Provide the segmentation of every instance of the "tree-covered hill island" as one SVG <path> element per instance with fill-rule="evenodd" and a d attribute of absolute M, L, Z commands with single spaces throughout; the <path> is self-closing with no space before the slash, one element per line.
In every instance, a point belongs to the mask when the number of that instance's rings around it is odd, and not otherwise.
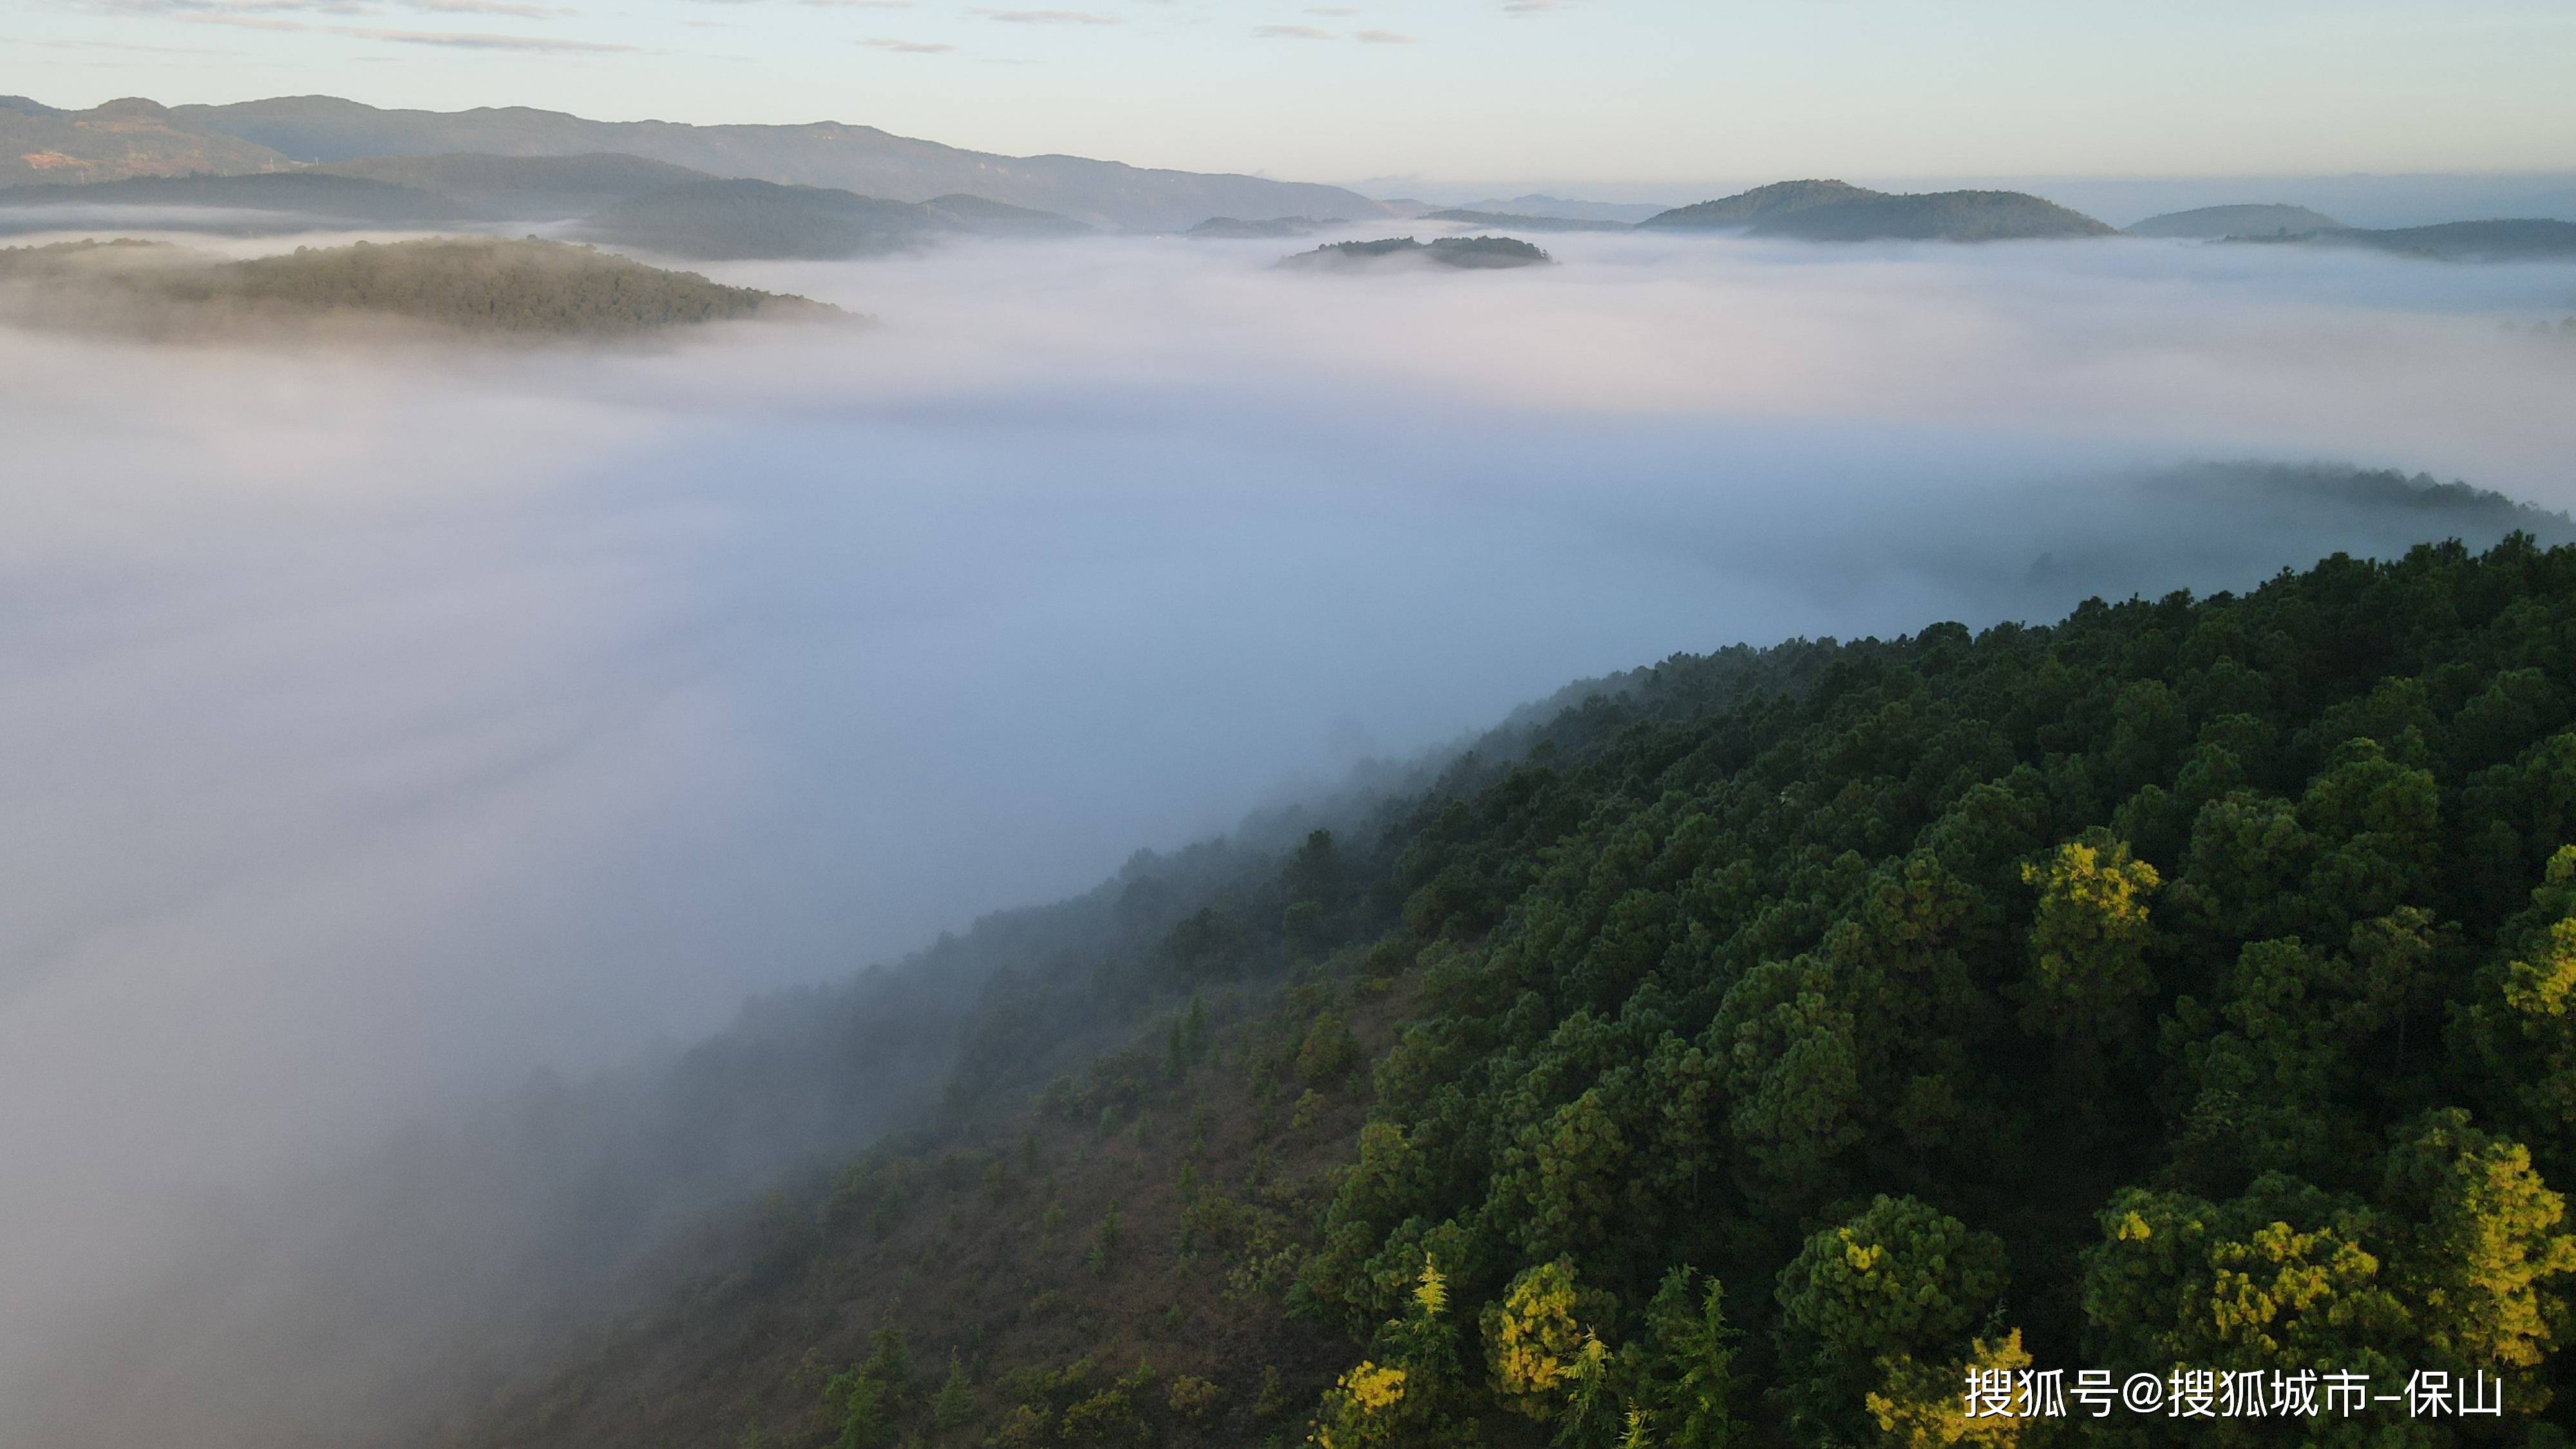
<path fill-rule="evenodd" d="M 1460 269 L 1504 269 L 1551 264 L 1552 259 L 1544 249 L 1519 239 L 1491 236 L 1438 238 L 1426 243 L 1410 237 L 1334 243 L 1285 258 L 1278 265 L 1290 269 L 1345 270 L 1421 264 Z"/>
<path fill-rule="evenodd" d="M 2302 206 L 2275 203 L 2269 204 L 2232 204 L 2191 209 L 2149 217 L 2124 229 L 2129 235 L 2152 238 L 2218 239 L 2241 236 L 2298 235 L 2344 229 L 2345 224 L 2326 214 Z"/>
<path fill-rule="evenodd" d="M 1581 687 L 1368 813 L 1281 853 L 1205 851 L 1129 872 L 1094 896 L 942 944 L 917 977 L 873 976 L 870 999 L 960 1043 L 942 1106 L 834 1175 L 781 1191 L 674 1297 L 496 1397 L 451 1441 L 468 1445 L 1535 1446 L 2320 1444 L 2559 1447 L 2576 1391 L 2565 1346 L 2576 1257 L 2563 1191 L 2576 1176 L 2576 552 L 2515 535 L 2483 554 L 2432 544 L 2385 563 L 2338 556 L 2245 593 L 2088 602 L 2058 623 L 1718 650 Z M 2157 1386 L 2093 1418 L 2088 1384 Z M 980 952 L 1001 963 L 969 1001 L 954 978 Z M 2403 1395 L 2438 1383 L 2449 1412 L 2407 1412 Z"/>
<path fill-rule="evenodd" d="M 2114 236 L 2114 229 L 2090 217 L 2024 192 L 1969 190 L 1906 194 L 1880 192 L 1834 180 L 1801 180 L 1775 183 L 1722 199 L 1669 210 L 1638 224 L 1643 229 L 1683 231 L 1740 231 L 1747 235 L 1812 241 L 1933 240 L 1962 242 Z"/>
<path fill-rule="evenodd" d="M 226 338 L 278 327 L 395 324 L 433 335 L 475 335 L 524 339 L 611 339 L 728 320 L 841 318 L 840 309 L 805 299 L 719 284 L 697 274 L 660 269 L 586 247 L 529 239 L 439 238 L 380 245 L 363 243 L 236 261 L 163 244 L 127 241 L 0 249 L 0 319 L 42 326 L 147 337 Z"/>

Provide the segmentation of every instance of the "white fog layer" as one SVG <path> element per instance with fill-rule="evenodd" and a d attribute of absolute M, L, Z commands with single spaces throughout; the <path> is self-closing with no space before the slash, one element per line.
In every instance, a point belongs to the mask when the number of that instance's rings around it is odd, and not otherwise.
<path fill-rule="evenodd" d="M 2156 553 L 2195 527 L 2137 481 L 2198 460 L 2330 461 L 2457 478 L 2556 510 L 2576 502 L 2576 336 L 2530 330 L 2576 312 L 2576 269 L 2129 241 L 1837 249 L 1637 236 L 1558 236 L 1558 267 L 1506 273 L 1323 275 L 1270 270 L 1290 242 L 971 245 L 874 263 L 704 266 L 718 280 L 805 294 L 878 318 L 871 328 L 735 326 L 646 351 L 149 347 L 0 330 L 0 1158 L 0 1405 L 30 1389 L 63 1325 L 184 1253 L 190 1228 L 400 1124 L 549 1066 L 578 1074 L 719 1024 L 745 995 L 895 957 L 984 912 L 1082 890 L 1140 847 L 1174 847 L 1359 760 L 1432 748 L 1576 679 L 1729 643 L 2043 617 L 2096 590 L 2242 587 L 2289 563 L 2240 538 Z"/>

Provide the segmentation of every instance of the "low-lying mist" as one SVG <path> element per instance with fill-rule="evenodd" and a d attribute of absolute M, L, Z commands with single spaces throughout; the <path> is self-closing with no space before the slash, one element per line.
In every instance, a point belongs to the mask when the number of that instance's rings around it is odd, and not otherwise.
<path fill-rule="evenodd" d="M 1174 847 L 1378 757 L 1432 749 L 1572 680 L 1725 643 L 2051 616 L 2090 593 L 2239 587 L 2335 548 L 2390 551 L 2420 535 L 2408 510 L 2328 507 L 2257 472 L 2172 471 L 2197 459 L 2336 460 L 2465 479 L 2555 509 L 2576 502 L 2576 349 L 2505 327 L 2576 308 L 2576 269 L 2131 242 L 1833 249 L 1623 236 L 1548 238 L 1560 266 L 1499 274 L 1310 275 L 1268 268 L 1287 244 L 1134 240 L 962 247 L 878 262 L 703 267 L 720 280 L 809 295 L 882 318 L 870 332 L 722 328 L 649 350 L 511 352 L 130 346 L 0 331 L 0 852 L 0 1391 L 61 1434 L 132 1443 L 133 1426 L 43 1400 L 81 1326 L 206 1255 L 210 1225 L 279 1224 L 323 1166 L 552 1068 L 579 1076 L 721 1023 L 746 996 L 893 958 L 986 911 L 1085 889 L 1140 847 Z M 195 1443 L 278 1443 L 342 1431 L 325 1378 L 380 1372 L 422 1282 L 451 1284 L 441 1323 L 483 1311 L 457 1261 L 504 1253 L 462 1229 L 314 1332 L 292 1395 L 243 1380 Z"/>

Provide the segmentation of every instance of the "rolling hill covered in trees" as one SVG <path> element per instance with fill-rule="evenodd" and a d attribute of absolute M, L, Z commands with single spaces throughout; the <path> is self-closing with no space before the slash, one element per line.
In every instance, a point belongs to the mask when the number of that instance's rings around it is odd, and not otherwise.
<path fill-rule="evenodd" d="M 151 337 L 218 339 L 280 326 L 396 323 L 446 334 L 538 339 L 607 339 L 717 321 L 838 316 L 840 310 L 801 298 L 718 284 L 696 274 L 664 270 L 580 246 L 534 240 L 444 239 L 297 249 L 293 253 L 233 262 L 163 244 L 82 242 L 0 250 L 0 316 L 36 325 Z"/>
<path fill-rule="evenodd" d="M 500 1390 L 438 1437 L 457 1445 L 728 1444 L 1795 1446 L 2166 1442 L 2161 1418 L 1968 1418 L 1966 1373 L 2359 1373 L 2390 1394 L 2427 1372 L 2501 1390 L 2494 1418 L 2285 1412 L 2211 1422 L 2210 1442 L 2555 1446 L 2576 1404 L 2563 1344 L 2576 1252 L 2563 1196 L 2576 1151 L 2576 551 L 2513 534 L 2487 552 L 2431 544 L 2384 563 L 2339 556 L 2240 593 L 2087 602 L 2057 623 L 1718 650 L 1577 687 L 1445 762 L 1270 840 L 1139 862 L 1084 903 L 993 922 L 941 951 L 984 974 L 870 978 L 940 983 L 939 1018 L 958 1044 L 937 1109 L 835 1172 L 801 1179 L 699 1243 L 683 1289 Z M 2413 507 L 2511 521 L 2490 496 L 2415 489 Z"/>
<path fill-rule="evenodd" d="M 2113 229 L 2094 219 L 2023 192 L 1972 190 L 1901 194 L 1880 192 L 1834 180 L 1802 180 L 1776 183 L 1724 198 L 1664 212 L 1637 225 L 1658 230 L 1740 230 L 1750 235 L 1815 241 L 1932 240 L 1967 242 L 2113 235 Z"/>
<path fill-rule="evenodd" d="M 1503 236 L 1436 238 L 1427 244 L 1410 237 L 1361 242 L 1332 243 L 1283 259 L 1279 265 L 1295 269 L 1349 269 L 1414 263 L 1469 270 L 1503 269 L 1550 264 L 1549 253 L 1530 243 Z"/>
<path fill-rule="evenodd" d="M 1727 197 L 1668 210 L 1635 223 L 1640 228 L 1662 230 L 1716 230 L 1745 228 L 1765 218 L 1818 206 L 1868 199 L 1884 194 L 1836 180 L 1812 179 L 1772 183 Z"/>
<path fill-rule="evenodd" d="M 2345 224 L 2328 215 L 2305 207 L 2285 204 L 2235 204 L 2205 207 L 2152 216 L 2123 229 L 2130 234 L 2141 237 L 2214 239 L 2236 236 L 2300 234 L 2343 228 Z"/>

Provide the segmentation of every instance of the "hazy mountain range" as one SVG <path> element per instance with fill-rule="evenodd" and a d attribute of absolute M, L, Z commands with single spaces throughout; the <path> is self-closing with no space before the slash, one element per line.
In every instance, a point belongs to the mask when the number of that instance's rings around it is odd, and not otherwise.
<path fill-rule="evenodd" d="M 963 233 L 1028 237 L 1079 235 L 1091 228 L 1062 216 L 964 195 L 937 198 L 922 204 L 886 200 L 834 189 L 784 185 L 758 180 L 708 178 L 625 199 L 580 223 L 576 236 L 696 260 L 769 259 L 832 259 L 882 253 L 927 243 L 942 234 Z"/>
<path fill-rule="evenodd" d="M 1633 226 L 1628 222 L 1487 211 L 1459 208 L 1429 212 L 1423 219 L 1459 223 L 1473 226 L 1542 231 L 1627 231 Z"/>
<path fill-rule="evenodd" d="M 832 259 L 891 252 L 959 233 L 1023 239 L 1088 234 L 1093 228 L 1070 218 L 968 195 L 947 196 L 916 204 L 831 189 L 716 177 L 643 158 L 606 154 L 559 158 L 464 156 L 366 159 L 299 171 L 0 186 L 0 235 L 94 229 L 178 230 L 243 235 L 371 228 L 487 228 L 497 223 L 575 219 L 578 238 L 695 260 Z"/>
<path fill-rule="evenodd" d="M 404 186 L 450 198 L 487 216 L 502 219 L 552 220 L 585 216 L 642 196 L 716 178 L 687 167 L 627 154 L 596 153 L 566 156 L 528 156 L 473 154 L 375 156 L 325 164 L 317 172 Z"/>
<path fill-rule="evenodd" d="M 1507 198 L 1486 198 L 1439 209 L 1579 221 L 1638 223 L 1666 211 L 1665 207 L 1650 203 L 1613 203 L 1570 198 L 1541 193 L 1531 193 Z"/>
<path fill-rule="evenodd" d="M 482 155 L 540 157 L 619 153 L 711 174 L 842 189 L 883 199 L 918 202 L 961 192 L 1126 231 L 1178 230 L 1214 215 L 1387 216 L 1387 207 L 1339 187 L 1146 168 L 1069 156 L 1009 157 L 970 151 L 849 124 L 695 126 L 668 122 L 598 122 L 560 112 L 518 107 L 446 112 L 382 109 L 332 97 L 303 96 L 220 105 L 164 106 L 133 98 L 74 113 L 20 98 L 0 99 L 0 182 L 113 180 L 137 176 L 275 171 L 368 158 Z"/>

